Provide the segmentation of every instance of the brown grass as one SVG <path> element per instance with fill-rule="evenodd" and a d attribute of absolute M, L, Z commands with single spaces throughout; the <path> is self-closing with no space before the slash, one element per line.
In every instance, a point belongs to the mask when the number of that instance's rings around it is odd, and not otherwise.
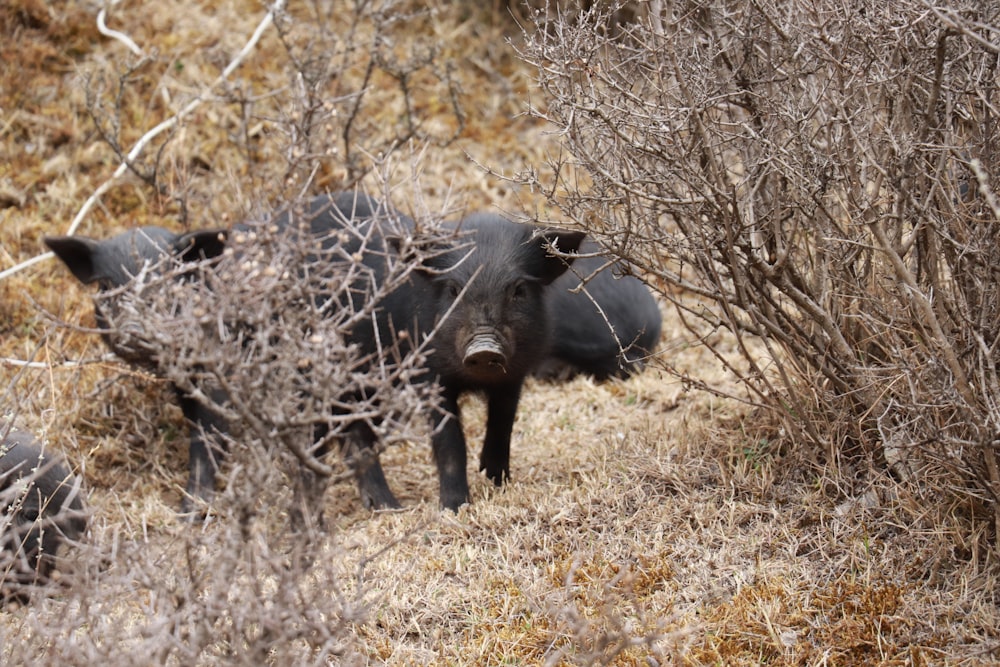
<path fill-rule="evenodd" d="M 438 511 L 436 475 L 425 443 L 394 447 L 383 457 L 387 475 L 407 510 L 375 514 L 362 510 L 351 482 L 327 490 L 328 550 L 335 575 L 314 585 L 343 596 L 347 646 L 338 661 L 371 664 L 595 664 L 990 665 L 1000 658 L 996 558 L 900 489 L 867 471 L 816 465 L 817 453 L 789 447 L 780 433 L 738 403 L 686 390 L 674 377 L 652 368 L 638 378 L 598 385 L 583 377 L 564 385 L 528 383 L 513 441 L 512 483 L 501 492 L 473 474 L 473 504 L 454 514 Z M 65 453 L 85 480 L 93 513 L 87 544 L 69 552 L 66 578 L 75 585 L 0 616 L 0 662 L 7 664 L 80 664 L 88 653 L 127 657 L 168 604 L 155 596 L 189 565 L 211 571 L 215 549 L 227 549 L 220 526 L 194 527 L 179 523 L 174 514 L 186 476 L 186 429 L 162 382 L 109 360 L 93 333 L 53 324 L 52 319 L 93 327 L 89 299 L 60 266 L 48 261 L 0 281 L 0 358 L 41 362 L 31 369 L 0 362 L 0 411 Z M 62 232 L 82 203 L 118 164 L 86 113 L 84 72 L 115 73 L 126 59 L 124 46 L 98 35 L 93 3 L 14 0 L 0 7 L 2 60 L 18 65 L 1 69 L 0 271 L 42 253 L 41 236 Z M 465 119 L 458 141 L 440 146 L 460 125 L 448 112 L 447 92 L 431 78 L 420 82 L 420 113 L 433 120 L 419 183 L 425 201 L 400 207 L 500 208 L 529 213 L 544 203 L 475 167 L 470 159 L 504 174 L 538 164 L 559 145 L 537 122 L 520 115 L 528 96 L 540 104 L 528 69 L 503 41 L 519 33 L 508 20 L 467 2 L 441 3 L 434 16 L 397 27 L 392 37 L 400 54 L 430 39 L 441 46 L 436 62 L 457 77 Z M 265 13 L 254 0 L 204 3 L 181 0 L 174 3 L 122 3 L 108 21 L 158 56 L 130 86 L 124 105 L 121 143 L 127 147 L 170 111 L 162 90 L 183 96 L 211 81 Z M 164 151 L 171 189 L 187 191 L 191 228 L 235 220 L 281 190 L 282 156 L 264 141 L 255 160 L 241 159 L 232 136 L 241 124 L 233 104 L 209 102 L 180 129 Z M 96 236 L 151 222 L 182 228 L 180 208 L 132 177 L 117 185 L 83 223 L 82 231 Z M 717 361 L 668 318 L 661 347 L 675 366 L 718 385 L 727 381 Z M 243 85 L 278 90 L 287 65 L 272 31 L 236 76 Z M 400 120 L 390 87 L 379 79 L 365 123 L 373 142 Z M 484 416 L 475 399 L 466 405 L 470 443 L 482 438 Z M 332 159 L 317 178 L 317 188 L 338 188 L 346 174 Z M 193 656 L 191 664 L 229 664 L 222 649 Z M 132 581 L 126 573 L 145 557 L 159 564 Z M 65 618 L 87 619 L 79 628 L 59 628 Z M 199 555 L 184 554 L 194 534 Z"/>

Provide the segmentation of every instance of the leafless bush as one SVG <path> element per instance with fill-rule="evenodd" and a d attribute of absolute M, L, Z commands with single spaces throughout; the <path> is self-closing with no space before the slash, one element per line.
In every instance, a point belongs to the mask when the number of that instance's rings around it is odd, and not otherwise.
<path fill-rule="evenodd" d="M 559 127 L 568 154 L 553 159 L 554 177 L 527 173 L 523 179 L 544 189 L 566 214 L 645 272 L 691 330 L 741 379 L 752 401 L 775 410 L 794 439 L 820 443 L 834 454 L 875 453 L 947 511 L 957 506 L 1000 522 L 997 436 L 1000 419 L 998 360 L 998 206 L 995 194 L 1000 6 L 995 3 L 903 1 L 882 8 L 864 3 L 686 0 L 665 4 L 658 20 L 639 20 L 614 40 L 601 28 L 607 18 L 596 9 L 529 34 L 523 57 L 536 66 L 547 105 L 534 111 Z M 728 359 L 713 332 L 723 328 L 736 334 L 741 360 Z"/>
<path fill-rule="evenodd" d="M 100 517 L 84 544 L 75 546 L 59 588 L 38 589 L 16 627 L 0 626 L 0 661 L 14 665 L 44 654 L 59 664 L 131 664 L 137 654 L 156 664 L 355 664 L 361 649 L 354 625 L 365 620 L 368 587 L 362 572 L 347 572 L 339 538 L 324 531 L 327 479 L 356 474 L 335 457 L 324 459 L 321 452 L 337 441 L 351 442 L 350 431 L 359 423 L 381 435 L 383 445 L 404 438 L 425 438 L 436 397 L 429 386 L 413 380 L 423 361 L 421 347 L 402 355 L 397 340 L 382 341 L 377 357 L 366 356 L 348 338 L 350 331 L 370 320 L 376 299 L 402 282 L 421 262 L 436 238 L 424 224 L 417 239 L 412 225 L 386 211 L 381 229 L 368 225 L 365 239 L 349 221 L 326 237 L 316 237 L 309 228 L 310 211 L 291 204 L 284 225 L 271 218 L 249 222 L 228 234 L 226 253 L 213 260 L 175 265 L 171 258 L 146 266 L 127 287 L 100 295 L 116 349 L 127 350 L 218 413 L 228 423 L 225 482 L 203 523 L 175 522 L 150 534 L 131 517 Z M 385 251 L 386 269 L 376 277 L 354 254 L 379 250 L 372 239 L 393 235 L 399 248 Z M 362 243 L 346 252 L 347 240 Z"/>
<path fill-rule="evenodd" d="M 102 512 L 81 544 L 72 544 L 57 583 L 35 587 L 17 622 L 0 624 L 0 660 L 5 664 L 132 665 L 138 656 L 154 664 L 355 664 L 361 661 L 355 626 L 365 620 L 369 599 L 363 571 L 348 571 L 338 535 L 322 531 L 323 484 L 302 485 L 304 471 L 324 478 L 346 471 L 336 460 L 324 462 L 310 448 L 317 425 L 326 426 L 334 437 L 352 420 L 363 420 L 398 437 L 426 428 L 429 393 L 421 384 L 396 386 L 421 355 L 394 360 L 386 342 L 386 364 L 373 364 L 344 342 L 342 329 L 369 315 L 374 288 L 350 293 L 361 308 L 335 308 L 335 301 L 366 282 L 353 261 L 303 266 L 303 256 L 316 257 L 315 239 L 292 229 L 280 236 L 270 223 L 252 224 L 231 239 L 233 251 L 212 264 L 149 267 L 115 302 L 116 340 L 153 359 L 156 368 L 198 395 L 231 421 L 224 490 L 213 499 L 212 513 L 200 524 L 172 521 L 168 528 L 147 526 L 128 514 Z M 389 285 L 413 266 L 408 260 L 390 273 Z M 225 395 L 212 390 L 224 384 Z"/>
<path fill-rule="evenodd" d="M 547 27 L 561 21 L 575 22 L 580 16 L 599 14 L 604 23 L 594 25 L 602 32 L 614 36 L 620 35 L 623 30 L 627 30 L 630 23 L 648 18 L 654 18 L 660 14 L 664 3 L 659 0 L 506 0 L 506 9 L 520 22 L 533 22 Z"/>
<path fill-rule="evenodd" d="M 348 665 L 358 661 L 353 624 L 364 620 L 367 601 L 359 587 L 364 582 L 342 566 L 342 548 L 332 537 L 292 528 L 281 508 L 287 491 L 273 461 L 259 450 L 252 456 L 240 456 L 238 479 L 219 500 L 224 509 L 216 521 L 201 527 L 182 526 L 172 535 L 145 535 L 138 525 L 102 523 L 91 528 L 89 540 L 73 549 L 71 566 L 61 580 L 63 590 L 43 589 L 33 596 L 29 607 L 21 611 L 18 624 L 0 626 L 1 654 L 4 664 L 131 665 L 138 659 L 156 664 L 328 664 L 333 657 Z"/>
<path fill-rule="evenodd" d="M 352 188 L 367 176 L 369 182 L 381 179 L 387 200 L 396 151 L 409 142 L 446 144 L 456 136 L 463 124 L 455 83 L 437 58 L 438 45 L 428 40 L 404 53 L 395 40 L 412 24 L 428 20 L 434 12 L 420 4 L 394 0 L 343 3 L 332 0 L 277 2 L 268 8 L 275 34 L 258 42 L 266 58 L 282 60 L 281 77 L 253 68 L 253 57 L 244 54 L 242 71 L 228 64 L 211 88 L 195 87 L 218 128 L 181 118 L 170 135 L 151 144 L 145 155 L 126 150 L 136 129 L 127 122 L 135 98 L 154 94 L 151 83 L 159 75 L 155 94 L 184 111 L 190 107 L 185 57 L 150 55 L 110 66 L 96 66 L 85 75 L 87 110 L 101 138 L 140 181 L 174 204 L 184 226 L 191 226 L 190 208 L 229 206 L 220 217 L 229 223 L 244 211 L 286 209 L 294 222 L 277 228 L 268 222 L 252 223 L 231 237 L 227 257 L 209 266 L 150 266 L 132 285 L 104 294 L 105 310 L 117 313 L 113 335 L 137 344 L 128 357 L 155 361 L 156 372 L 208 405 L 234 428 L 293 455 L 307 471 L 324 479 L 334 473 L 306 445 L 323 452 L 361 420 L 375 427 L 378 434 L 405 437 L 410 431 L 394 405 L 418 412 L 426 406 L 424 389 L 407 381 L 422 360 L 419 353 L 405 360 L 390 353 L 396 341 L 382 341 L 387 360 L 377 365 L 344 340 L 346 333 L 367 317 L 378 297 L 392 290 L 424 255 L 409 246 L 407 261 L 390 264 L 378 285 L 359 263 L 351 267 L 344 250 L 317 253 L 315 244 L 324 242 L 297 229 L 307 214 L 295 211 L 310 193 Z M 438 117 L 429 118 L 425 112 L 430 94 L 437 100 Z M 395 386 L 393 406 L 385 402 L 383 389 Z M 341 236 L 361 233 L 347 225 Z M 205 145 L 217 146 L 217 154 L 206 154 Z M 400 239 L 415 230 L 398 228 Z M 368 253 L 363 239 L 356 253 Z"/>
<path fill-rule="evenodd" d="M 267 199 L 290 207 L 307 192 L 352 188 L 407 142 L 446 144 L 458 135 L 463 123 L 456 86 L 436 55 L 439 45 L 428 40 L 408 52 L 398 49 L 397 38 L 415 23 L 428 20 L 434 12 L 419 4 L 393 0 L 347 3 L 326 0 L 302 2 L 277 2 L 269 9 L 276 30 L 264 57 L 284 61 L 282 80 L 253 69 L 253 57 L 245 57 L 243 69 L 220 68 L 238 74 L 220 76 L 210 89 L 187 85 L 206 64 L 190 65 L 184 56 L 149 54 L 120 63 L 93 66 L 84 76 L 87 110 L 99 136 L 129 170 L 175 209 L 183 224 L 190 226 L 199 209 L 230 205 L 219 217 L 229 222 L 243 211 L 275 208 Z M 311 396 L 325 407 L 323 418 L 299 414 L 294 426 L 301 429 L 332 418 L 333 394 L 367 396 L 353 408 L 372 420 L 377 409 L 364 410 L 376 397 L 358 387 L 361 361 L 344 357 L 342 335 L 352 323 L 331 315 L 329 305 L 314 304 L 311 322 L 300 321 L 300 345 L 314 349 L 283 350 L 303 364 L 321 348 L 331 356 L 298 373 L 297 379 L 271 377 L 273 349 L 246 350 L 243 360 L 194 357 L 207 352 L 179 335 L 202 306 L 166 302 L 162 293 L 159 298 L 133 304 L 133 318 L 126 327 L 151 327 L 158 335 L 156 350 L 136 350 L 139 357 L 156 353 L 161 374 L 193 390 L 191 370 L 197 364 L 202 377 L 214 376 L 216 395 L 228 395 L 226 410 L 206 393 L 199 394 L 235 423 L 274 426 L 277 414 L 255 415 L 265 396 L 301 396 L 304 386 L 326 377 L 322 392 L 313 387 Z M 231 323 L 244 333 L 252 328 L 264 341 L 281 318 L 274 314 L 284 307 L 286 316 L 322 279 L 295 287 L 296 273 L 284 270 L 243 283 L 226 284 L 234 308 L 244 309 Z M 219 127 L 208 128 L 190 120 L 185 113 L 169 135 L 154 140 L 144 154 L 126 149 L 138 128 L 128 121 L 136 99 L 145 96 L 164 102 L 163 107 L 186 109 L 192 96 L 211 105 L 210 117 Z M 270 238 L 253 252 L 269 252 L 266 261 L 302 266 L 313 239 L 300 238 L 282 247 L 295 256 L 270 253 L 280 233 L 261 227 L 250 236 Z M 228 390 L 233 379 L 264 362 L 269 375 L 252 396 Z M 223 294 L 217 273 L 189 281 L 199 287 L 171 298 L 200 298 Z M 294 450 L 300 460 L 319 475 L 331 474 L 305 451 Z M 257 308 L 256 320 L 239 329 L 247 307 Z M 434 96 L 438 112 L 433 119 L 427 116 L 428 96 Z M 234 279 L 242 270 L 234 265 L 223 269 Z M 220 145 L 214 133 L 221 128 L 228 141 Z M 259 260 L 237 251 L 248 266 Z M 384 421 L 384 433 L 394 432 L 392 419 Z M 344 301 L 337 287 L 326 296 Z M 323 442 L 336 438 L 339 430 L 326 423 L 332 434 Z M 205 153 L 205 144 L 217 146 L 216 154 Z M 270 321 L 264 330 L 254 328 L 262 319 Z M 107 295 L 115 300 L 131 288 Z M 390 280 L 380 287 L 383 292 L 396 284 Z M 156 278 L 170 285 L 172 275 Z M 207 60 L 226 61 L 218 53 Z M 244 175 L 236 182 L 231 178 L 236 171 Z"/>
<path fill-rule="evenodd" d="M 129 357 L 150 360 L 158 374 L 198 400 L 228 424 L 230 441 L 251 441 L 263 448 L 252 456 L 298 463 L 308 481 L 296 503 L 296 513 L 318 521 L 324 484 L 318 483 L 336 472 L 322 457 L 335 443 L 346 446 L 351 469 L 340 474 L 361 476 L 375 453 L 353 448 L 357 428 L 372 430 L 382 444 L 427 438 L 428 416 L 435 410 L 436 398 L 432 383 L 420 382 L 427 341 L 410 342 L 402 331 L 397 340 L 375 340 L 376 354 L 369 353 L 354 336 L 370 328 L 378 302 L 401 285 L 428 256 L 437 240 L 425 220 L 421 237 L 414 237 L 414 229 L 391 211 L 363 226 L 346 219 L 331 229 L 310 229 L 313 218 L 336 219 L 328 203 L 317 210 L 306 204 L 291 205 L 281 216 L 246 224 L 230 233 L 223 256 L 195 264 L 150 265 L 125 288 L 100 295 L 117 350 L 127 349 Z M 378 257 L 378 270 L 362 262 L 362 257 Z M 385 246 L 385 238 L 395 239 L 403 252 Z M 297 488 L 303 478 L 291 477 Z"/>
<path fill-rule="evenodd" d="M 276 27 L 294 74 L 291 96 L 295 106 L 277 109 L 283 122 L 277 126 L 288 132 L 285 159 L 287 166 L 283 181 L 292 185 L 311 181 L 318 162 L 335 158 L 339 170 L 332 175 L 342 180 L 341 187 L 357 183 L 372 167 L 371 155 L 387 156 L 411 142 L 443 147 L 459 136 L 464 125 L 464 114 L 458 102 L 458 86 L 439 57 L 442 44 L 426 39 L 405 51 L 398 46 L 399 34 L 406 34 L 414 24 L 428 20 L 434 12 L 425 5 L 394 0 L 351 3 L 349 7 L 330 1 L 314 0 L 277 16 Z M 252 99 L 237 95 L 247 121 L 267 121 L 268 108 L 255 111 Z M 428 99 L 439 94 L 440 88 L 448 97 L 436 100 L 434 114 L 428 113 Z M 318 185 L 330 187 L 320 179 Z"/>
<path fill-rule="evenodd" d="M 336 0 L 275 3 L 274 20 L 278 42 L 261 47 L 261 56 L 283 62 L 281 79 L 255 69 L 252 57 L 229 78 L 220 78 L 214 89 L 190 93 L 203 74 L 180 55 L 150 55 L 114 63 L 94 63 L 84 73 L 87 110 L 100 138 L 142 183 L 154 190 L 187 225 L 206 206 L 217 215 L 231 215 L 234 210 L 219 210 L 219 202 L 248 209 L 264 200 L 290 201 L 307 189 L 348 190 L 373 172 L 373 164 L 411 142 L 444 147 L 457 137 L 465 124 L 457 85 L 439 57 L 440 44 L 427 39 L 405 52 L 398 43 L 414 24 L 431 20 L 434 10 L 405 0 L 346 2 Z M 167 112 L 178 110 L 199 97 L 211 103 L 212 128 L 199 126 L 183 114 L 179 126 L 152 142 L 142 155 L 130 156 L 128 149 L 138 130 L 127 112 L 141 98 L 164 99 Z M 219 199 L 216 186 L 221 178 L 232 192 Z M 209 56 L 225 71 L 222 53 Z M 152 114 L 162 105 L 145 102 Z"/>

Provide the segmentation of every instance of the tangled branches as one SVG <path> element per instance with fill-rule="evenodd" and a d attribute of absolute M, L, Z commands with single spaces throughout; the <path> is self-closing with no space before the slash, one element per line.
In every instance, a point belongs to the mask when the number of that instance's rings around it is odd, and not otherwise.
<path fill-rule="evenodd" d="M 637 22 L 616 39 L 608 38 L 598 11 L 550 24 L 530 37 L 523 57 L 536 66 L 548 106 L 538 113 L 561 128 L 572 160 L 557 160 L 551 182 L 530 174 L 525 178 L 545 188 L 566 213 L 600 237 L 610 249 L 643 268 L 698 338 L 713 346 L 712 332 L 723 328 L 736 334 L 741 361 L 726 361 L 755 402 L 775 410 L 794 437 L 819 443 L 836 458 L 846 453 L 874 455 L 942 505 L 1000 522 L 997 435 L 1000 430 L 1000 304 L 996 179 L 999 6 L 995 3 L 894 3 L 891 10 L 855 3 L 689 1 L 672 3 L 654 20 Z"/>
<path fill-rule="evenodd" d="M 425 259 L 438 239 L 429 228 L 415 233 L 412 223 L 389 209 L 364 223 L 332 216 L 329 200 L 324 198 L 292 207 L 280 215 L 218 233 L 219 247 L 205 248 L 203 260 L 192 264 L 169 256 L 157 264 L 149 264 L 125 287 L 100 294 L 98 306 L 109 327 L 111 346 L 124 358 L 152 365 L 157 374 L 170 380 L 183 394 L 199 402 L 225 423 L 226 439 L 255 444 L 262 458 L 297 462 L 306 476 L 305 494 L 296 501 L 298 511 L 319 518 L 322 481 L 336 472 L 322 457 L 335 443 L 347 448 L 349 472 L 362 480 L 376 453 L 351 449 L 357 429 L 373 432 L 381 444 L 426 437 L 427 416 L 435 410 L 436 396 L 431 386 L 417 379 L 424 365 L 426 341 L 410 341 L 401 322 L 396 340 L 374 340 L 374 352 L 357 342 L 356 332 L 370 330 L 378 303 L 398 288 Z M 385 245 L 386 237 L 396 240 L 405 254 Z"/>

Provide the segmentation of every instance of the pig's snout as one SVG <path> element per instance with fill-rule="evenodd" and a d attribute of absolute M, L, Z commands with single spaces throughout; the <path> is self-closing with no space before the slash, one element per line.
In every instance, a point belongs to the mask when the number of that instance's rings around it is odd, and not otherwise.
<path fill-rule="evenodd" d="M 150 360 L 150 353 L 146 335 L 146 330 L 140 322 L 131 320 L 116 323 L 114 327 L 103 333 L 104 337 L 110 348 L 119 356 L 125 360 L 140 365 L 146 365 Z"/>
<path fill-rule="evenodd" d="M 478 371 L 493 372 L 498 370 L 506 372 L 507 358 L 498 339 L 493 334 L 480 334 L 472 338 L 466 347 L 463 362 L 464 366 L 469 370 Z"/>

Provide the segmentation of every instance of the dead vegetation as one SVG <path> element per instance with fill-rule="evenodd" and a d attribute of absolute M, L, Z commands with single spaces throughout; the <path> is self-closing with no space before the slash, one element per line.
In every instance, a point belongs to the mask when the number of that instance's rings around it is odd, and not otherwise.
<path fill-rule="evenodd" d="M 688 184 L 706 200 L 657 211 L 662 237 L 639 229 L 638 240 L 657 240 L 643 266 L 679 310 L 667 313 L 662 345 L 666 369 L 601 385 L 582 377 L 564 385 L 529 383 L 514 432 L 511 485 L 501 492 L 473 474 L 473 504 L 454 514 L 439 512 L 429 446 L 419 438 L 387 448 L 382 462 L 405 511 L 372 513 L 361 508 L 351 479 L 334 480 L 323 498 L 326 531 L 303 531 L 288 520 L 295 464 L 276 465 L 274 448 L 256 436 L 238 440 L 208 521 L 191 526 L 176 517 L 185 475 L 186 428 L 163 380 L 107 357 L 93 326 L 89 297 L 55 262 L 40 263 L 0 279 L 0 388 L 9 387 L 0 411 L 63 453 L 85 481 L 92 512 L 85 542 L 67 553 L 57 582 L 0 617 L 0 659 L 6 664 L 134 664 L 137 655 L 157 664 L 993 664 L 1000 648 L 993 527 L 965 506 L 931 502 L 918 485 L 896 482 L 866 456 L 829 456 L 848 437 L 865 436 L 868 455 L 882 443 L 858 422 L 805 438 L 792 419 L 691 388 L 704 385 L 745 400 L 739 380 L 753 379 L 750 404 L 802 386 L 775 382 L 767 346 L 720 314 L 709 293 L 665 280 L 688 245 L 672 231 L 702 213 L 725 228 L 755 195 L 785 200 L 774 176 L 735 129 L 726 143 L 707 143 L 709 157 L 742 156 L 741 173 Z M 492 206 L 542 219 L 560 216 L 546 199 L 477 168 L 469 159 L 505 176 L 542 166 L 561 146 L 551 127 L 523 114 L 528 101 L 551 116 L 557 109 L 503 39 L 521 35 L 507 17 L 470 3 L 290 3 L 225 80 L 217 81 L 269 10 L 255 1 L 109 6 L 106 23 L 136 41 L 144 56 L 96 30 L 97 3 L 13 1 L 0 8 L 3 58 L 20 66 L 1 70 L 0 272 L 42 253 L 42 235 L 64 233 L 88 197 L 102 186 L 144 133 L 198 98 L 198 105 L 141 151 L 80 221 L 79 230 L 98 237 L 145 223 L 180 229 L 225 226 L 306 194 L 362 184 L 381 193 L 375 172 L 387 174 L 391 201 L 417 219 Z M 731 238 L 751 240 L 746 254 L 735 241 L 728 256 L 776 263 L 766 249 L 807 248 L 808 228 L 756 204 L 760 222 Z M 969 230 L 990 212 L 987 177 L 963 192 L 945 181 L 930 184 L 920 230 L 938 230 L 935 210 L 957 208 Z M 598 206 L 585 219 L 618 250 L 634 249 L 610 227 L 624 209 Z M 595 60 L 559 59 L 579 82 L 617 75 Z M 807 415 L 835 386 L 816 382 L 800 399 Z M 465 407 L 471 443 L 479 440 L 483 419 L 473 399 Z M 608 193 L 577 164 L 562 171 L 600 194 Z M 804 159 L 802 144 L 772 142 L 786 155 Z M 869 197 L 891 203 L 891 178 Z M 427 147 L 414 170 L 406 143 Z M 870 284 L 884 285 L 881 264 L 871 262 Z M 842 243 L 874 255 L 873 237 L 856 244 Z M 947 49 L 971 36 L 944 32 Z M 681 147 L 694 136 L 682 131 L 666 137 Z M 913 336 L 905 352 L 932 349 Z M 855 212 L 841 183 L 842 211 Z M 827 305 L 844 290 L 823 290 Z M 697 74 L 697 58 L 678 63 Z M 951 151 L 948 164 L 971 165 Z M 937 275 L 949 286 L 956 269 Z M 849 226 L 874 234 L 871 222 Z"/>
<path fill-rule="evenodd" d="M 747 401 L 773 412 L 791 440 L 820 447 L 833 463 L 866 457 L 884 465 L 945 514 L 963 513 L 995 542 L 1000 538 L 1000 466 L 997 459 L 998 323 L 996 155 L 998 144 L 996 103 L 999 6 L 993 3 L 894 2 L 891 8 L 870 11 L 860 4 L 777 2 L 681 2 L 668 5 L 664 21 L 637 21 L 621 31 L 608 31 L 611 10 L 602 6 L 530 34 L 523 53 L 536 66 L 547 105 L 537 113 L 560 129 L 568 154 L 550 163 L 552 177 L 526 176 L 560 206 L 560 211 L 600 237 L 607 247 L 645 269 L 693 333 L 714 348 L 712 333 L 724 329 L 735 335 L 741 351 L 733 363 L 718 355 L 741 382 Z"/>

